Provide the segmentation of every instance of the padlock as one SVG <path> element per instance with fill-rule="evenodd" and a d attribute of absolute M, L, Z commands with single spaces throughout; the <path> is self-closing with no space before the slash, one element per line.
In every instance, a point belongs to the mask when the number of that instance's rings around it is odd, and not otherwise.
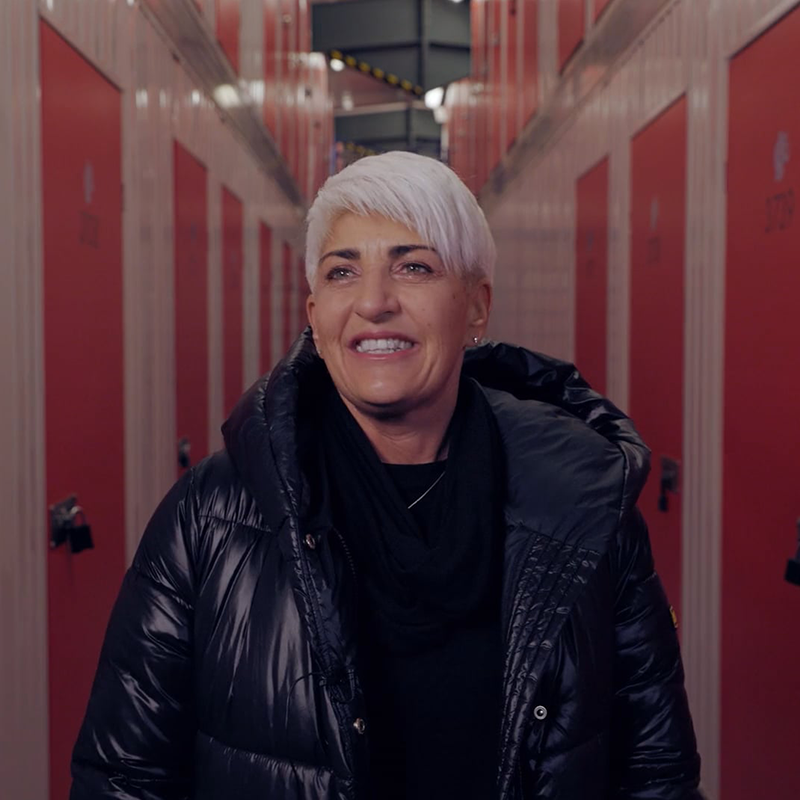
<path fill-rule="evenodd" d="M 91 534 L 91 527 L 87 524 L 83 510 L 78 507 L 72 524 L 67 530 L 67 535 L 69 540 L 71 552 L 75 554 L 87 549 L 94 549 L 93 540 Z M 81 523 L 76 525 L 76 519 L 80 517 Z"/>
<path fill-rule="evenodd" d="M 76 503 L 77 497 L 73 495 L 50 507 L 51 523 L 50 543 L 51 549 L 56 549 L 69 540 L 71 553 L 78 553 L 84 550 L 93 548 L 91 529 L 87 522 L 83 509 Z"/>

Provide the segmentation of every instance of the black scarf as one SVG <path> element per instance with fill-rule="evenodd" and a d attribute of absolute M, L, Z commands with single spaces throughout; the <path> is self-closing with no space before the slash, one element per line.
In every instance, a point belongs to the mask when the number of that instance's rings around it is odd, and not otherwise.
<path fill-rule="evenodd" d="M 493 609 L 499 594 L 503 496 L 502 445 L 491 408 L 477 383 L 462 378 L 456 409 L 448 430 L 449 452 L 446 471 L 436 490 L 435 524 L 427 542 L 423 537 L 414 518 L 369 441 L 333 388 L 321 437 L 334 522 L 354 555 L 362 599 L 361 610 L 372 634 L 384 648 L 397 652 L 414 652 L 441 641 L 453 625 L 467 620 L 477 612 Z"/>

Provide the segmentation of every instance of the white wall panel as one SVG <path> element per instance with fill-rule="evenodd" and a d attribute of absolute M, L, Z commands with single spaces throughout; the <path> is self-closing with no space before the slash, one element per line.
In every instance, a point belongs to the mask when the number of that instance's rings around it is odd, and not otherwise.
<path fill-rule="evenodd" d="M 0 88 L 4 101 L 0 109 L 0 310 L 0 505 L 3 509 L 3 523 L 0 527 L 0 728 L 0 784 L 4 795 L 22 800 L 40 800 L 47 797 L 49 756 L 47 684 L 46 519 L 44 476 L 44 409 L 40 141 L 38 107 L 38 30 L 35 10 L 27 0 L 8 0 L 0 5 Z"/>
<path fill-rule="evenodd" d="M 518 342 L 569 359 L 574 353 L 574 266 L 575 185 L 577 178 L 601 158 L 610 155 L 609 310 L 608 331 L 609 395 L 624 408 L 628 398 L 628 338 L 630 251 L 630 138 L 684 91 L 689 101 L 688 182 L 686 244 L 686 329 L 683 556 L 684 582 L 682 637 L 687 680 L 704 765 L 703 787 L 710 799 L 719 798 L 719 659 L 723 322 L 725 251 L 725 181 L 728 57 L 797 3 L 793 0 L 673 0 L 572 117 L 568 125 L 529 159 L 528 167 L 507 186 L 504 196 L 490 211 L 490 221 L 500 247 L 492 337 Z M 545 104 L 555 88 L 555 1 L 540 2 L 540 90 Z"/>

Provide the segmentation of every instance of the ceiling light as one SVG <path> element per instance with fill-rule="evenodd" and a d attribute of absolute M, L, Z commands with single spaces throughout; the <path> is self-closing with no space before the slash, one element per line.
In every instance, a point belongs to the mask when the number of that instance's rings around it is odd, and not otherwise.
<path fill-rule="evenodd" d="M 341 106 L 345 111 L 349 111 L 353 109 L 354 105 L 353 97 L 350 92 L 343 92 L 341 100 Z"/>
<path fill-rule="evenodd" d="M 214 99 L 221 108 L 230 108 L 240 105 L 239 93 L 235 87 L 229 84 L 223 84 L 216 87 L 213 92 Z"/>
<path fill-rule="evenodd" d="M 426 92 L 424 98 L 425 106 L 430 109 L 434 109 L 441 106 L 444 98 L 445 91 L 443 87 L 436 87 Z"/>
<path fill-rule="evenodd" d="M 345 64 L 342 60 L 333 58 L 330 61 L 330 66 L 333 71 L 339 72 L 345 69 Z"/>

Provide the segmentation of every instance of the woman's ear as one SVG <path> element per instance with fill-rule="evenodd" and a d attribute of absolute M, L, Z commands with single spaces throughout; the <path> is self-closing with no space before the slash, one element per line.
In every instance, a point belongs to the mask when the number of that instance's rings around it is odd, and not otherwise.
<path fill-rule="evenodd" d="M 306 303 L 306 310 L 307 316 L 312 333 L 312 337 L 319 356 L 324 359 L 319 344 L 318 336 L 316 332 L 316 327 L 314 323 L 315 301 L 313 293 L 308 296 Z"/>
<path fill-rule="evenodd" d="M 488 324 L 492 301 L 493 293 L 492 287 L 488 279 L 481 279 L 474 284 L 470 290 L 468 304 L 468 322 L 470 335 L 482 339 Z"/>

